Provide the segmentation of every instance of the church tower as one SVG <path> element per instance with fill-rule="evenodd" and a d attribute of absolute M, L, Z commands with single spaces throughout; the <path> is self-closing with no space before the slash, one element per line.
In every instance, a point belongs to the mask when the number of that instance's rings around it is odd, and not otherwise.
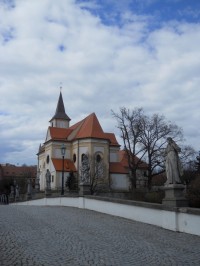
<path fill-rule="evenodd" d="M 52 127 L 63 128 L 69 128 L 69 124 L 71 119 L 68 116 L 65 112 L 65 109 L 62 96 L 62 95 L 61 91 L 59 97 L 55 114 L 51 119 L 49 122 L 50 122 Z"/>

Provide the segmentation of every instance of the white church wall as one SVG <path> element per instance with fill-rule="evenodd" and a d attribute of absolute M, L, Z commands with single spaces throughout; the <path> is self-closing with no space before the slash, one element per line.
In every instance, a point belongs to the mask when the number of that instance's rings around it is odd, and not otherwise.
<path fill-rule="evenodd" d="M 118 155 L 115 151 L 115 153 L 110 153 L 110 162 L 118 162 Z"/>
<path fill-rule="evenodd" d="M 57 172 L 57 180 L 55 185 L 57 186 L 54 188 L 58 189 L 61 189 L 62 185 L 62 172 Z M 67 180 L 67 178 L 69 174 L 68 172 L 64 172 L 64 190 L 65 188 L 65 184 Z"/>
<path fill-rule="evenodd" d="M 56 120 L 56 122 L 54 122 L 54 126 L 60 128 L 69 128 L 69 122 L 67 121 L 60 120 Z"/>
<path fill-rule="evenodd" d="M 111 188 L 115 190 L 127 190 L 128 192 L 129 188 L 129 182 L 128 178 L 126 174 L 118 174 L 114 173 L 110 175 L 111 179 Z"/>
<path fill-rule="evenodd" d="M 104 147 L 100 146 L 94 146 L 94 153 L 98 152 L 102 152 L 100 153 L 104 154 Z"/>
<path fill-rule="evenodd" d="M 40 174 L 40 182 L 39 180 L 40 184 L 40 190 L 42 190 L 42 192 L 45 188 L 45 171 L 43 170 Z"/>
<path fill-rule="evenodd" d="M 51 176 L 51 189 L 55 189 L 56 187 L 56 171 L 54 166 L 52 162 L 51 161 L 51 166 L 49 170 L 50 170 Z"/>
<path fill-rule="evenodd" d="M 61 149 L 62 148 L 55 148 L 53 152 L 53 158 L 62 158 Z M 69 147 L 66 147 L 65 156 L 66 159 L 71 159 L 70 156 L 71 154 L 70 149 L 67 148 Z"/>
<path fill-rule="evenodd" d="M 76 147 L 77 148 L 73 148 L 72 153 L 72 159 L 77 170 L 78 164 L 78 148 Z M 75 162 L 74 159 L 74 155 L 75 157 Z"/>
<path fill-rule="evenodd" d="M 79 147 L 79 159 L 81 163 L 81 158 L 82 154 L 87 154 L 89 151 L 88 147 Z"/>
<path fill-rule="evenodd" d="M 50 130 L 48 129 L 46 137 L 46 141 L 50 140 L 51 139 Z"/>

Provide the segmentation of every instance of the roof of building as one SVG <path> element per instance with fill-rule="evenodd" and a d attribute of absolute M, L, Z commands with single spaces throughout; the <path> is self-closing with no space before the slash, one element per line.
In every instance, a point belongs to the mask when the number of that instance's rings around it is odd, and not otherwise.
<path fill-rule="evenodd" d="M 92 113 L 83 120 L 82 121 L 80 128 L 77 133 L 76 136 L 77 139 L 86 138 L 90 137 L 91 138 L 97 138 L 104 139 L 105 137 L 105 135 L 99 122 L 97 118 L 95 113 Z"/>
<path fill-rule="evenodd" d="M 41 153 L 45 152 L 45 145 L 41 145 L 40 143 L 39 149 L 37 155 Z"/>
<path fill-rule="evenodd" d="M 54 119 L 60 119 L 69 121 L 71 120 L 65 112 L 65 109 L 62 96 L 62 95 L 61 91 L 60 93 L 57 105 L 56 111 L 53 117 L 51 118 L 50 122 Z"/>
<path fill-rule="evenodd" d="M 17 166 L 10 164 L 4 164 L 6 165 L 1 165 L 2 177 L 14 177 L 12 178 L 19 177 L 29 177 L 31 178 L 36 177 L 37 173 L 37 166 Z"/>
<path fill-rule="evenodd" d="M 116 146 L 120 146 L 117 141 L 115 136 L 114 133 L 104 133 L 104 132 L 97 118 L 95 113 L 92 113 L 82 120 L 68 128 L 49 127 L 51 139 L 56 140 L 65 140 L 72 141 L 77 139 L 92 138 L 108 140 L 110 143 L 110 145 Z"/>
<path fill-rule="evenodd" d="M 70 172 L 71 171 L 75 172 L 77 171 L 75 166 L 73 162 L 74 161 L 72 161 L 69 159 L 64 159 L 64 171 Z M 52 161 L 56 171 L 62 171 L 63 167 L 63 160 L 61 159 L 52 158 Z"/>
<path fill-rule="evenodd" d="M 110 173 L 121 173 L 128 174 L 129 172 L 129 167 L 127 154 L 125 150 L 120 150 L 119 153 L 119 162 L 110 162 Z M 138 168 L 141 169 L 147 169 L 148 167 L 148 166 L 145 162 L 141 161 Z M 138 157 L 135 156 L 135 160 L 137 161 L 139 160 Z"/>
<path fill-rule="evenodd" d="M 124 174 L 128 174 L 129 170 L 128 172 L 128 168 L 124 167 L 121 162 L 110 162 L 110 167 L 109 169 L 110 173 L 115 173 Z"/>
<path fill-rule="evenodd" d="M 66 128 L 68 129 L 64 128 L 50 127 L 49 127 L 51 138 L 55 140 L 61 140 L 65 139 L 65 141 L 72 132 L 72 129 Z"/>
<path fill-rule="evenodd" d="M 104 133 L 105 137 L 110 140 L 110 144 L 114 146 L 120 146 L 119 143 L 118 143 L 114 133 Z"/>
<path fill-rule="evenodd" d="M 128 168 L 129 167 L 128 162 L 128 156 L 126 151 L 124 150 L 120 150 L 119 153 L 119 160 L 120 162 L 123 166 Z M 142 169 L 147 169 L 148 167 L 147 163 L 146 163 L 143 161 L 142 160 L 139 164 L 139 168 L 141 169 L 144 168 Z M 134 159 L 137 164 L 139 162 L 139 158 L 136 156 L 134 156 Z"/>

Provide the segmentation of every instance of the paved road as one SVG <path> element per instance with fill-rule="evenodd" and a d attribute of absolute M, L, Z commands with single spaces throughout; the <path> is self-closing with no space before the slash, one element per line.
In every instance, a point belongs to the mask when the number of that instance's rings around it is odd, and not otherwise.
<path fill-rule="evenodd" d="M 86 210 L 64 207 L 7 206 L 0 205 L 0 266 L 30 266 L 35 265 L 39 266 L 46 265 L 56 266 L 97 265 L 119 266 L 134 265 L 182 265 L 200 265 L 200 237 L 182 233 L 173 232 L 149 225 Z"/>

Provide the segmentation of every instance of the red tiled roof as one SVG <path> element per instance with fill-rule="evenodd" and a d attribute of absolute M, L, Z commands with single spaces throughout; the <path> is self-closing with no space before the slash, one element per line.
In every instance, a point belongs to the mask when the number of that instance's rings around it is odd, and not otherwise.
<path fill-rule="evenodd" d="M 82 124 L 76 136 L 77 139 L 84 138 L 96 138 L 105 139 L 105 136 L 100 124 L 95 114 L 96 113 L 92 113 L 84 119 Z"/>
<path fill-rule="evenodd" d="M 76 169 L 74 163 L 69 159 L 64 159 L 64 171 L 69 172 L 71 171 L 76 172 Z M 62 171 L 63 165 L 63 160 L 61 159 L 52 159 L 52 161 L 56 171 Z"/>
<path fill-rule="evenodd" d="M 119 153 L 119 160 L 124 167 L 128 167 L 128 159 L 127 154 L 125 150 L 120 150 Z M 148 166 L 145 162 L 141 161 L 141 163 L 139 165 L 140 170 L 142 168 L 143 168 L 147 169 L 148 167 Z M 139 159 L 136 155 L 134 158 L 137 163 L 139 160 Z"/>
<path fill-rule="evenodd" d="M 32 177 L 32 178 L 37 176 L 37 166 L 17 166 L 8 164 L 6 165 L 1 165 L 2 172 L 2 176 L 7 177 Z"/>
<path fill-rule="evenodd" d="M 123 166 L 120 162 L 112 162 L 110 163 L 110 167 L 109 169 L 110 173 L 115 173 L 128 174 L 128 168 Z"/>
<path fill-rule="evenodd" d="M 78 128 L 83 122 L 85 119 L 82 120 L 71 126 L 70 125 L 70 129 L 74 130 Z"/>
<path fill-rule="evenodd" d="M 95 113 L 92 113 L 84 119 L 78 122 L 67 129 L 65 128 L 49 127 L 51 139 L 58 140 L 67 140 L 68 136 L 70 140 L 80 139 L 87 138 L 93 138 L 109 140 L 110 141 L 110 145 L 119 146 L 120 146 L 117 141 L 115 135 L 112 133 L 104 133 L 102 128 Z"/>
<path fill-rule="evenodd" d="M 110 140 L 110 144 L 114 146 L 120 146 L 116 139 L 115 135 L 113 134 L 115 133 L 104 133 L 105 137 L 105 138 Z"/>
<path fill-rule="evenodd" d="M 110 172 L 113 173 L 119 173 L 128 174 L 129 172 L 128 158 L 127 157 L 126 151 L 122 150 L 120 150 L 119 153 L 119 162 L 111 162 L 110 165 Z M 144 162 L 141 162 L 140 166 L 139 164 L 139 169 L 143 169 L 141 168 L 147 169 L 148 165 Z M 135 155 L 135 159 L 138 161 L 139 160 Z"/>
<path fill-rule="evenodd" d="M 119 153 L 119 160 L 123 166 L 129 167 L 128 166 L 128 160 L 126 152 L 124 150 L 120 150 Z"/>
<path fill-rule="evenodd" d="M 72 131 L 72 129 L 68 128 L 69 129 L 64 128 L 50 127 L 49 126 L 51 138 L 54 139 L 64 139 L 66 140 L 68 136 L 69 136 Z"/>

